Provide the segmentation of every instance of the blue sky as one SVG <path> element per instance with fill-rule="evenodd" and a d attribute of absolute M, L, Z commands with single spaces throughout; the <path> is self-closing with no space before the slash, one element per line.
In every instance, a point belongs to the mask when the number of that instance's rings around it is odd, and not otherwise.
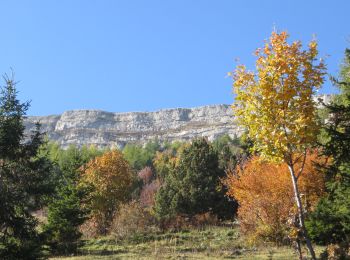
<path fill-rule="evenodd" d="M 253 68 L 254 62 L 253 50 L 262 45 L 264 39 L 268 38 L 274 26 L 279 30 L 288 30 L 292 40 L 300 40 L 306 44 L 315 34 L 319 42 L 320 56 L 325 57 L 330 73 L 337 74 L 345 48 L 349 46 L 350 35 L 348 13 L 350 9 L 350 1 L 322 1 L 318 0 L 286 1 L 183 0 L 89 0 L 69 0 L 29 1 L 3 0 L 0 4 L 1 9 L 0 22 L 0 73 L 9 73 L 11 68 L 15 71 L 20 99 L 32 101 L 28 115 L 44 115 L 61 113 L 66 110 L 77 109 L 98 109 L 117 112 L 132 111 L 152 111 L 163 108 L 186 107 L 233 102 L 231 91 L 231 79 L 226 77 L 228 71 L 232 71 L 236 65 L 235 58 Z M 322 91 L 330 94 L 336 90 L 327 82 Z"/>

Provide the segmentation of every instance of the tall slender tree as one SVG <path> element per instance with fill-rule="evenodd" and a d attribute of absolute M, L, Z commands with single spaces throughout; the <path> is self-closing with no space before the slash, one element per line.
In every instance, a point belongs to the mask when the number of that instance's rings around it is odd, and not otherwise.
<path fill-rule="evenodd" d="M 302 50 L 302 43 L 297 41 L 290 44 L 286 41 L 289 35 L 285 32 L 279 33 L 273 32 L 270 38 L 262 48 L 257 49 L 256 72 L 249 71 L 242 65 L 238 66 L 232 75 L 234 80 L 233 87 L 236 97 L 233 107 L 237 121 L 248 130 L 247 136 L 254 141 L 253 149 L 259 153 L 265 160 L 286 163 L 289 169 L 294 192 L 295 202 L 298 209 L 298 216 L 300 231 L 300 236 L 304 237 L 312 259 L 316 259 L 315 254 L 304 225 L 304 210 L 298 185 L 298 180 L 303 171 L 308 149 L 315 143 L 318 130 L 315 102 L 313 100 L 313 93 L 323 84 L 325 71 L 324 62 L 315 60 L 318 54 L 316 41 L 311 41 L 307 50 Z M 300 259 L 303 257 L 300 252 Z"/>
<path fill-rule="evenodd" d="M 53 191 L 52 165 L 45 155 L 40 153 L 40 147 L 43 142 L 39 124 L 31 136 L 25 138 L 23 121 L 30 102 L 21 103 L 17 98 L 16 84 L 13 77 L 4 76 L 5 84 L 1 89 L 0 96 L 0 206 L 0 259 L 35 259 L 40 255 L 41 249 L 41 242 L 36 228 L 37 224 L 37 220 L 33 217 L 32 212 L 40 208 L 49 194 Z"/>

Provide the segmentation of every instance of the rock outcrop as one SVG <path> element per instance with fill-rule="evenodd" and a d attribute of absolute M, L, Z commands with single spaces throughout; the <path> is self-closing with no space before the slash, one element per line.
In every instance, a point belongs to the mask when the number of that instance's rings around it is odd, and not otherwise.
<path fill-rule="evenodd" d="M 42 131 L 46 132 L 49 139 L 56 142 L 65 148 L 72 144 L 79 146 L 86 145 L 94 145 L 98 147 L 122 147 L 127 143 L 138 143 L 143 144 L 151 140 L 157 139 L 161 141 L 189 140 L 195 137 L 203 136 L 212 140 L 224 134 L 232 136 L 239 135 L 240 131 L 233 121 L 233 112 L 229 105 L 214 105 L 188 109 L 184 108 L 168 109 L 152 112 L 141 112 L 113 113 L 96 110 L 82 110 L 66 111 L 61 115 L 57 115 L 37 117 L 29 117 L 25 120 L 26 132 L 28 133 L 35 128 L 35 122 L 40 122 L 42 127 Z"/>
<path fill-rule="evenodd" d="M 122 147 L 127 143 L 136 143 L 143 144 L 151 140 L 167 141 L 171 142 L 177 140 L 184 141 L 189 140 L 195 137 L 207 137 L 210 141 L 222 135 L 227 134 L 232 137 L 241 135 L 241 130 L 234 122 L 233 113 L 230 105 L 212 105 L 186 109 L 188 108 L 165 109 L 154 112 L 140 112 L 114 113 L 97 110 L 82 110 L 66 111 L 61 115 L 57 115 L 37 117 L 28 117 L 25 121 L 26 131 L 27 135 L 35 126 L 35 122 L 39 121 L 42 126 L 42 131 L 46 132 L 49 139 L 56 142 L 65 148 L 72 144 L 79 146 L 86 145 L 94 145 L 101 148 L 106 147 Z M 329 102 L 328 96 L 320 96 L 325 102 Z"/>

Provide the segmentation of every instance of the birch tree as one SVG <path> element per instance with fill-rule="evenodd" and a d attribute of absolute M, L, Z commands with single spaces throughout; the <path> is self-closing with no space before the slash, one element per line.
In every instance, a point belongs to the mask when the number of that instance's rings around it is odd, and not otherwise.
<path fill-rule="evenodd" d="M 254 141 L 253 150 L 259 153 L 261 157 L 268 161 L 286 163 L 288 167 L 294 192 L 295 203 L 298 210 L 298 221 L 300 232 L 299 236 L 304 238 L 312 259 L 316 259 L 315 254 L 304 224 L 304 211 L 298 184 L 298 180 L 303 172 L 308 149 L 314 145 L 319 128 L 316 118 L 316 105 L 313 99 L 316 90 L 320 88 L 324 81 L 325 65 L 322 60 L 318 60 L 317 42 L 313 39 L 304 51 L 300 40 L 289 44 L 287 40 L 289 36 L 286 32 L 274 32 L 262 48 L 258 48 L 255 53 L 257 58 L 255 71 L 248 71 L 244 65 L 238 65 L 232 75 L 234 81 L 233 90 L 236 96 L 233 108 L 238 123 L 247 129 L 247 136 Z M 302 257 L 299 245 L 300 260 Z"/>

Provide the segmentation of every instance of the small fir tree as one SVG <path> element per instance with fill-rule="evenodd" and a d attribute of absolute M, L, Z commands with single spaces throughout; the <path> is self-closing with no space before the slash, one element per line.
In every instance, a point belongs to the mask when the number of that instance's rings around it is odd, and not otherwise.
<path fill-rule="evenodd" d="M 90 148 L 83 147 L 81 150 L 74 146 L 70 146 L 66 151 L 59 149 L 57 150 L 55 144 L 50 144 L 49 151 L 52 159 L 57 165 L 61 173 L 61 178 L 59 184 L 56 189 L 56 194 L 49 205 L 48 210 L 48 222 L 44 227 L 44 232 L 46 240 L 52 254 L 64 255 L 76 253 L 78 248 L 81 235 L 79 228 L 84 222 L 86 220 L 88 211 L 82 206 L 82 202 L 86 196 L 86 192 L 82 189 L 78 189 L 77 185 L 80 177 L 80 167 L 94 157 L 100 153 L 92 147 Z"/>

